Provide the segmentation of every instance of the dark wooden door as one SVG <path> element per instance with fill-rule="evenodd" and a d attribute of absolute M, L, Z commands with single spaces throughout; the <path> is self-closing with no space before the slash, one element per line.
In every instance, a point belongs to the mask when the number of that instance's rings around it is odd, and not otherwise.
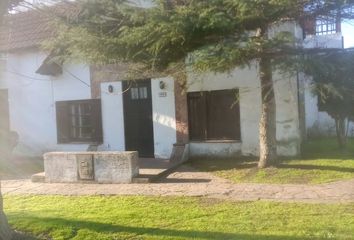
<path fill-rule="evenodd" d="M 124 81 L 123 84 L 124 96 L 123 94 L 124 106 L 125 137 L 126 151 L 138 151 L 140 157 L 154 157 L 154 143 L 153 132 L 152 109 L 151 82 L 150 78 L 149 80 L 129 81 Z"/>
<path fill-rule="evenodd" d="M 8 147 L 9 135 L 9 111 L 8 94 L 8 90 L 6 89 L 0 89 L 0 148 L 6 149 Z"/>

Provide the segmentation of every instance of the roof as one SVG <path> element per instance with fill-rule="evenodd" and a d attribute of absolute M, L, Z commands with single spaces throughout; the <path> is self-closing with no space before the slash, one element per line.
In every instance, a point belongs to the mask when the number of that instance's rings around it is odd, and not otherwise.
<path fill-rule="evenodd" d="M 51 31 L 48 17 L 38 11 L 29 11 L 25 12 L 12 15 L 6 18 L 3 26 L 0 31 L 0 51 L 9 51 L 16 50 L 38 46 L 46 39 L 50 37 L 54 31 Z"/>
<path fill-rule="evenodd" d="M 14 14 L 5 17 L 4 24 L 0 29 L 0 52 L 6 52 L 36 47 L 40 46 L 43 41 L 53 36 L 55 32 L 51 24 L 53 20 L 59 16 L 64 16 L 69 17 L 78 15 L 78 8 L 74 9 L 72 4 L 67 3 L 65 4 L 59 4 L 45 9 L 31 10 Z"/>

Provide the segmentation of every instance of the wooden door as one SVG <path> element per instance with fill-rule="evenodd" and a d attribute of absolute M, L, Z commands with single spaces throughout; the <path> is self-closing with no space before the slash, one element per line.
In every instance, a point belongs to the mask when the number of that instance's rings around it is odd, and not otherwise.
<path fill-rule="evenodd" d="M 152 109 L 151 82 L 150 78 L 149 80 L 127 81 L 123 82 L 123 87 L 124 93 L 123 97 L 124 103 L 124 111 L 125 133 L 125 143 L 127 151 L 138 151 L 140 157 L 154 157 L 154 141 L 153 132 Z"/>

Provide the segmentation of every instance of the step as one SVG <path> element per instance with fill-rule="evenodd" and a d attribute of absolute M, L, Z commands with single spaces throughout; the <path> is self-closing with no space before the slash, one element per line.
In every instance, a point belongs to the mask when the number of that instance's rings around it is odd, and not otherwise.
<path fill-rule="evenodd" d="M 39 173 L 38 173 L 31 176 L 31 181 L 35 183 L 44 183 L 45 181 L 45 173 L 43 172 Z"/>

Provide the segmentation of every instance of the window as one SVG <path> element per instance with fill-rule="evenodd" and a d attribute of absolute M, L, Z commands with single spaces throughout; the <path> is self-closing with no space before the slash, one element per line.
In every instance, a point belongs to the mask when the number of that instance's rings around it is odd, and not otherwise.
<path fill-rule="evenodd" d="M 102 142 L 102 133 L 101 110 L 101 101 L 98 99 L 92 99 L 88 100 L 64 101 L 56 102 L 57 130 L 58 143 L 79 142 Z"/>
<path fill-rule="evenodd" d="M 132 87 L 130 91 L 131 93 L 131 98 L 132 100 L 147 99 L 148 97 L 148 91 L 147 87 Z"/>
<path fill-rule="evenodd" d="M 337 31 L 337 22 L 335 18 L 333 17 L 320 17 L 316 22 L 316 35 L 324 35 L 335 34 Z"/>
<path fill-rule="evenodd" d="M 238 99 L 239 94 L 237 90 L 218 90 L 220 91 L 202 92 L 196 92 L 188 93 L 188 103 L 190 139 L 199 141 L 208 140 L 240 140 L 240 115 Z"/>

